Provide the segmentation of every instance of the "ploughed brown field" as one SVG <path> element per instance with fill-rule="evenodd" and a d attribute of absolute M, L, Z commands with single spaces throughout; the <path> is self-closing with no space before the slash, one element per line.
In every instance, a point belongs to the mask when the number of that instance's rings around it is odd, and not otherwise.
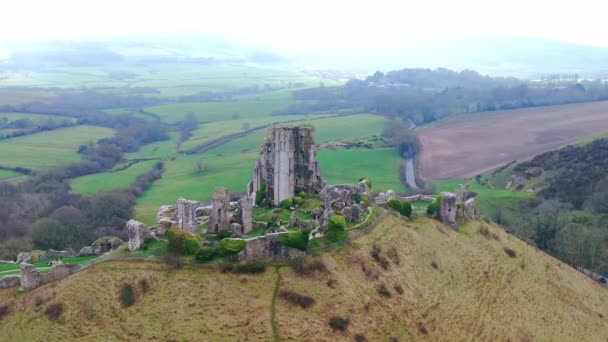
<path fill-rule="evenodd" d="M 480 173 L 500 166 L 514 160 L 524 160 L 544 152 L 577 142 L 587 137 L 608 131 L 608 101 L 554 106 L 469 114 L 445 120 L 431 127 L 419 129 L 419 137 L 422 145 L 421 164 L 421 175 L 424 180 L 454 179 L 474 176 Z"/>

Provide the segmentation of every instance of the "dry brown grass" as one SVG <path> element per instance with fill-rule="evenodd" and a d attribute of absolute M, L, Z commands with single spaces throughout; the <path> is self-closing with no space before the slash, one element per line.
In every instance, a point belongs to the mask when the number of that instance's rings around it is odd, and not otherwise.
<path fill-rule="evenodd" d="M 502 240 L 489 239 L 479 233 L 479 221 L 464 225 L 459 232 L 437 229 L 435 220 L 420 219 L 406 227 L 403 221 L 390 216 L 369 234 L 358 239 L 348 246 L 322 256 L 322 263 L 328 271 L 314 275 L 300 275 L 287 266 L 280 269 L 280 288 L 314 298 L 316 304 L 304 309 L 285 300 L 276 300 L 276 319 L 282 340 L 331 341 L 391 341 L 431 340 L 436 341 L 486 340 L 592 340 L 605 341 L 608 337 L 608 290 L 564 264 L 512 237 L 508 247 L 517 253 L 517 258 L 506 257 L 502 241 L 507 241 L 506 233 L 490 223 L 487 228 Z M 185 267 L 179 271 L 155 262 L 112 262 L 100 264 L 62 280 L 24 294 L 11 290 L 0 290 L 0 303 L 10 303 L 10 312 L 0 323 L 0 340 L 24 341 L 174 340 L 179 341 L 272 340 L 270 319 L 272 296 L 277 275 L 271 268 L 262 274 L 244 275 L 221 273 L 218 269 Z M 124 309 L 116 299 L 121 285 L 126 282 L 137 284 L 140 279 L 148 279 L 151 285 L 146 295 L 141 295 L 133 306 Z M 51 321 L 34 305 L 38 296 L 49 303 L 63 302 L 64 310 L 58 323 Z M 349 318 L 346 331 L 333 330 L 327 322 L 337 316 Z M 371 255 L 375 243 L 389 262 L 387 269 L 380 267 Z M 393 294 L 389 297 L 379 295 L 378 291 L 383 285 Z M 433 260 L 440 266 L 438 271 L 432 267 Z M 371 278 L 366 274 L 371 268 L 374 274 Z"/>

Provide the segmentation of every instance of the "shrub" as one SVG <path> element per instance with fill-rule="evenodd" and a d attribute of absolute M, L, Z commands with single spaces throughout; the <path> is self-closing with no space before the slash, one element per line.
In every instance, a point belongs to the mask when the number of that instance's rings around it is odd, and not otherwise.
<path fill-rule="evenodd" d="M 330 319 L 329 324 L 332 329 L 335 330 L 345 331 L 347 328 L 349 323 L 349 319 L 348 318 L 344 318 L 340 316 L 335 316 Z"/>
<path fill-rule="evenodd" d="M 303 199 L 308 198 L 309 194 L 304 191 L 302 191 L 297 195 Z"/>
<path fill-rule="evenodd" d="M 311 297 L 299 294 L 293 291 L 281 290 L 280 294 L 280 298 L 283 299 L 292 304 L 299 305 L 301 308 L 305 309 L 313 305 L 316 301 Z"/>
<path fill-rule="evenodd" d="M 345 228 L 346 226 L 346 221 L 344 216 L 338 215 L 334 215 L 329 218 L 327 234 L 326 235 L 328 239 L 332 242 L 338 242 L 346 239 L 348 235 Z"/>
<path fill-rule="evenodd" d="M 148 279 L 144 278 L 142 279 L 140 279 L 139 282 L 140 287 L 143 293 L 147 293 L 150 289 L 150 283 Z"/>
<path fill-rule="evenodd" d="M 293 208 L 294 203 L 293 199 L 289 198 L 290 199 L 286 199 L 282 201 L 281 200 L 280 206 L 281 208 L 289 210 L 292 206 Z"/>
<path fill-rule="evenodd" d="M 375 244 L 374 243 L 372 250 L 371 255 L 374 260 L 384 269 L 388 269 L 389 263 L 387 259 L 383 256 L 381 254 L 381 250 L 379 246 Z"/>
<path fill-rule="evenodd" d="M 356 204 L 360 203 L 362 201 L 362 197 L 363 197 L 361 193 L 357 192 L 353 194 L 353 198 Z"/>
<path fill-rule="evenodd" d="M 379 294 L 385 297 L 390 297 L 391 295 L 391 294 L 387 287 L 383 284 L 381 284 L 379 288 L 377 290 Z"/>
<path fill-rule="evenodd" d="M 216 249 L 213 247 L 201 247 L 195 254 L 195 260 L 198 262 L 202 263 L 207 262 L 212 260 L 215 255 Z"/>
<path fill-rule="evenodd" d="M 362 196 L 361 201 L 367 206 L 369 206 L 371 202 L 371 200 L 366 196 Z"/>
<path fill-rule="evenodd" d="M 513 258 L 517 257 L 517 255 L 516 251 L 510 248 L 506 247 L 504 247 L 504 251 L 509 257 Z"/>
<path fill-rule="evenodd" d="M 434 260 L 431 262 L 431 266 L 436 269 L 437 269 L 438 271 L 439 267 L 438 263 Z"/>
<path fill-rule="evenodd" d="M 221 240 L 225 238 L 228 238 L 232 236 L 232 232 L 227 229 L 222 229 L 218 231 L 217 236 L 218 239 Z"/>
<path fill-rule="evenodd" d="M 403 202 L 396 199 L 392 199 L 387 202 L 387 206 L 395 210 L 401 214 L 407 217 L 411 217 L 412 209 L 412 205 L 408 202 Z"/>
<path fill-rule="evenodd" d="M 267 196 L 267 188 L 266 184 L 262 184 L 260 188 L 256 193 L 255 204 L 258 206 L 263 206 L 266 204 Z"/>
<path fill-rule="evenodd" d="M 306 251 L 308 246 L 309 239 L 310 229 L 296 229 L 284 234 L 279 235 L 279 242 L 284 245 L 298 249 L 302 251 Z"/>
<path fill-rule="evenodd" d="M 257 274 L 262 273 L 266 271 L 266 263 L 259 261 L 251 261 L 244 263 L 226 263 L 221 265 L 221 271 L 224 273 L 249 274 Z"/>
<path fill-rule="evenodd" d="M 394 288 L 397 293 L 399 294 L 403 294 L 404 292 L 404 290 L 402 286 L 398 284 L 395 284 Z"/>
<path fill-rule="evenodd" d="M 5 305 L 0 306 L 0 320 L 2 320 L 4 316 L 8 315 L 10 313 L 10 309 L 8 305 L 9 304 L 5 304 Z"/>
<path fill-rule="evenodd" d="M 181 255 L 191 255 L 195 254 L 200 247 L 200 237 L 191 233 L 178 228 L 171 228 L 167 233 L 168 242 L 168 246 L 169 250 Z"/>
<path fill-rule="evenodd" d="M 290 264 L 293 270 L 299 275 L 309 275 L 315 272 L 326 273 L 328 271 L 323 261 L 317 258 L 306 257 L 304 258 L 299 258 L 292 260 Z"/>
<path fill-rule="evenodd" d="M 355 335 L 354 340 L 355 338 L 355 342 L 366 342 L 367 340 L 367 339 L 364 335 L 360 334 L 356 334 L 358 335 Z"/>
<path fill-rule="evenodd" d="M 132 285 L 128 283 L 126 283 L 121 287 L 120 294 L 120 302 L 121 302 L 123 306 L 127 307 L 132 306 L 135 302 L 135 292 Z"/>
<path fill-rule="evenodd" d="M 432 216 L 436 215 L 438 213 L 439 209 L 439 204 L 435 201 L 430 203 L 429 203 L 426 210 L 427 215 Z"/>
<path fill-rule="evenodd" d="M 51 320 L 57 320 L 61 315 L 63 313 L 64 307 L 62 303 L 55 303 L 48 306 L 45 311 L 45 315 Z"/>
<path fill-rule="evenodd" d="M 231 255 L 237 254 L 244 249 L 246 245 L 246 241 L 241 239 L 224 239 L 220 241 L 220 242 L 217 248 L 216 253 L 221 257 L 225 257 Z"/>
<path fill-rule="evenodd" d="M 300 206 L 304 203 L 304 199 L 301 197 L 295 196 L 294 198 L 293 196 L 293 201 L 294 205 L 299 206 Z"/>

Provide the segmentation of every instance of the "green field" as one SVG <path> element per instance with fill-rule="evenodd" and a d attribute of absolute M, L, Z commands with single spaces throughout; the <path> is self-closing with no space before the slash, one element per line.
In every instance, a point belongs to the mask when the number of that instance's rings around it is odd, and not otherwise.
<path fill-rule="evenodd" d="M 80 194 L 93 194 L 106 191 L 120 189 L 124 189 L 128 188 L 135 183 L 136 177 L 152 170 L 154 166 L 158 161 L 154 160 L 138 162 L 137 163 L 124 170 L 120 171 L 99 173 L 75 178 L 70 183 L 72 192 Z"/>
<path fill-rule="evenodd" d="M 298 121 L 314 119 L 315 116 L 303 115 L 269 116 L 265 117 L 251 118 L 247 119 L 227 120 L 208 123 L 201 123 L 198 129 L 192 132 L 192 136 L 185 142 L 181 145 L 181 149 L 186 151 L 204 143 L 210 141 L 219 137 L 244 131 L 247 128 L 252 128 L 269 124 L 291 121 Z"/>
<path fill-rule="evenodd" d="M 315 143 L 323 143 L 331 141 L 353 139 L 358 138 L 362 138 L 381 134 L 382 130 L 389 121 L 382 116 L 367 114 L 359 114 L 355 115 L 342 116 L 331 118 L 304 121 L 303 123 L 312 125 L 315 129 Z"/>
<path fill-rule="evenodd" d="M 243 97 L 239 97 L 231 101 L 215 102 L 198 102 L 171 104 L 145 108 L 146 111 L 159 115 L 164 122 L 174 123 L 184 119 L 190 112 L 201 122 L 210 122 L 234 119 L 247 119 L 271 116 L 272 111 L 286 107 L 291 104 L 296 102 L 289 91 L 280 91 L 280 92 L 261 94 L 254 97 L 249 96 Z"/>
<path fill-rule="evenodd" d="M 142 146 L 138 151 L 129 153 L 125 153 L 124 158 L 127 160 L 154 159 L 162 159 L 176 154 L 176 150 L 179 137 L 177 133 L 171 132 L 169 135 L 170 139 L 156 142 Z"/>
<path fill-rule="evenodd" d="M 232 192 L 245 192 L 247 183 L 251 180 L 253 167 L 258 153 L 249 153 L 247 154 L 239 154 L 222 157 L 217 157 L 202 155 L 194 155 L 182 156 L 166 163 L 164 173 L 161 179 L 157 181 L 138 199 L 135 211 L 135 218 L 147 224 L 153 224 L 160 204 L 174 204 L 179 197 L 202 201 L 208 200 L 217 187 L 225 187 Z M 196 165 L 197 160 L 202 160 L 208 166 L 208 170 L 202 174 L 197 174 Z"/>
<path fill-rule="evenodd" d="M 114 134 L 112 129 L 85 125 L 71 127 L 43 132 L 20 137 L 3 140 L 0 141 L 0 165 L 6 167 L 23 167 L 33 169 L 42 169 L 51 166 L 55 166 L 77 161 L 82 158 L 77 152 L 79 146 L 90 142 L 94 142 L 102 138 L 110 137 Z"/>
<path fill-rule="evenodd" d="M 6 170 L 0 170 L 0 180 L 9 178 L 14 177 L 20 174 L 17 173 L 12 171 Z"/>
<path fill-rule="evenodd" d="M 358 182 L 359 178 L 367 177 L 372 180 L 372 191 L 385 191 L 391 189 L 398 193 L 405 193 L 409 190 L 401 183 L 400 174 L 401 160 L 397 152 L 393 149 L 372 149 L 356 150 L 323 150 L 318 152 L 318 160 L 320 165 L 323 178 L 330 184 L 352 184 Z"/>

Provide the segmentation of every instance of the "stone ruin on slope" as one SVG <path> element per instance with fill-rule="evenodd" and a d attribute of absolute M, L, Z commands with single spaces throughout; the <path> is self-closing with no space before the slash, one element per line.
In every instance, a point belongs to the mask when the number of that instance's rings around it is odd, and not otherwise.
<path fill-rule="evenodd" d="M 363 180 L 357 185 L 327 185 L 321 190 L 320 195 L 324 202 L 324 207 L 322 215 L 318 218 L 321 229 L 326 229 L 331 215 L 343 215 L 348 222 L 357 222 L 361 220 L 364 214 L 368 209 L 366 204 L 362 201 L 362 197 L 370 195 L 367 180 Z"/>
<path fill-rule="evenodd" d="M 266 187 L 268 201 L 274 205 L 279 205 L 283 200 L 291 198 L 301 191 L 312 193 L 318 193 L 325 184 L 321 176 L 320 168 L 316 159 L 316 150 L 313 136 L 314 128 L 310 126 L 285 127 L 281 126 L 271 128 L 268 135 L 260 149 L 260 156 L 253 172 L 253 179 L 248 185 L 248 196 L 255 200 L 257 192 Z"/>

